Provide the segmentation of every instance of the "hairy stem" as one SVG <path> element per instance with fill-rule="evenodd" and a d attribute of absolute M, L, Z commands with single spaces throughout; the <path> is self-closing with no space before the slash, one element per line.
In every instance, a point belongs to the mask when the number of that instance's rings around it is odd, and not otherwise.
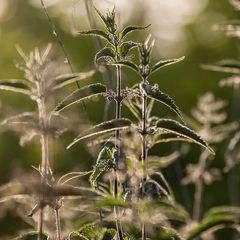
<path fill-rule="evenodd" d="M 57 238 L 57 240 L 61 240 L 62 239 L 61 232 L 61 225 L 59 211 L 61 210 L 57 209 L 55 211 L 56 228 Z"/>
<path fill-rule="evenodd" d="M 114 197 L 118 197 L 118 173 L 118 162 L 120 158 L 121 160 L 121 146 L 122 144 L 121 139 L 120 130 L 116 130 L 115 135 L 115 145 L 117 149 L 117 156 L 116 167 L 114 171 Z M 116 98 L 117 98 L 116 103 L 115 118 L 120 120 L 121 116 L 121 71 L 121 67 L 119 66 L 116 67 L 117 75 L 117 81 Z M 119 211 L 118 207 L 115 206 L 114 209 L 116 225 L 118 235 L 118 239 L 120 240 L 124 240 L 121 223 L 119 219 Z"/>
<path fill-rule="evenodd" d="M 147 177 L 146 169 L 147 151 L 147 117 L 146 119 L 147 111 L 147 96 L 144 94 L 142 97 L 142 130 L 142 141 L 141 154 L 141 158 L 143 170 L 142 182 L 141 184 L 142 189 L 141 196 L 143 199 L 144 195 L 144 185 L 146 181 Z M 145 225 L 143 221 L 142 226 L 142 240 L 146 240 L 146 236 Z M 143 79 L 143 82 L 146 83 L 147 79 Z"/>

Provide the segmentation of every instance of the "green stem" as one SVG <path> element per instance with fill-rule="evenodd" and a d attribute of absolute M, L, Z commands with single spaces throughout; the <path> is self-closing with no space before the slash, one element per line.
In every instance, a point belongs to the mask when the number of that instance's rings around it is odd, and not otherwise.
<path fill-rule="evenodd" d="M 141 154 L 141 158 L 143 170 L 142 183 L 141 185 L 142 189 L 141 196 L 143 199 L 144 195 L 144 187 L 147 177 L 146 169 L 147 151 L 147 116 L 146 118 L 147 112 L 147 96 L 144 94 L 142 97 L 142 136 L 142 141 Z M 142 226 L 142 240 L 146 240 L 146 233 L 145 228 L 145 224 L 143 221 Z M 148 81 L 145 79 L 143 79 L 143 82 L 145 83 Z"/>
<path fill-rule="evenodd" d="M 116 166 L 114 172 L 114 197 L 117 198 L 118 196 L 118 162 L 120 158 L 121 160 L 121 144 L 122 146 L 121 139 L 120 130 L 116 130 L 115 135 L 115 140 L 116 138 L 115 145 L 117 149 L 117 155 Z M 122 83 L 121 76 L 121 67 L 119 66 L 116 67 L 117 73 L 117 81 L 116 98 L 117 96 L 116 103 L 115 118 L 118 119 L 122 118 L 121 117 L 121 81 Z M 115 216 L 116 226 L 118 237 L 119 240 L 123 240 L 124 239 L 123 234 L 121 223 L 119 219 L 119 211 L 118 207 L 115 206 L 114 208 L 114 212 Z"/>

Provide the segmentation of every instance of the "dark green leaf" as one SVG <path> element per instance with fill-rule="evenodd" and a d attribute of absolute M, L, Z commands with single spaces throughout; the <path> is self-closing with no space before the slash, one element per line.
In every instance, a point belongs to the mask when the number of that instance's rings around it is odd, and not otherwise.
<path fill-rule="evenodd" d="M 38 232 L 30 232 L 25 234 L 24 234 L 19 237 L 16 238 L 16 240 L 38 240 Z M 42 239 L 45 240 L 49 239 L 48 236 L 48 234 L 47 233 L 43 233 Z"/>
<path fill-rule="evenodd" d="M 103 22 L 106 26 L 107 28 L 108 24 L 108 21 L 107 20 L 101 12 L 95 7 L 94 8 L 95 10 L 99 16 L 101 18 Z"/>
<path fill-rule="evenodd" d="M 157 88 L 159 87 L 153 87 L 147 84 L 142 84 L 141 83 L 140 88 L 149 98 L 153 99 L 162 103 L 174 111 L 180 118 L 184 123 L 184 120 L 180 110 L 176 104 L 175 103 L 173 99 L 168 95 L 162 92 Z"/>
<path fill-rule="evenodd" d="M 104 31 L 96 29 L 92 29 L 94 30 L 83 31 L 79 32 L 79 34 L 84 35 L 90 35 L 99 37 L 105 39 L 103 40 L 108 40 L 106 41 L 111 42 L 111 39 L 108 34 Z"/>
<path fill-rule="evenodd" d="M 96 70 L 91 70 L 87 72 L 78 73 L 68 74 L 61 75 L 56 78 L 52 80 L 51 79 L 51 83 L 50 88 L 57 89 L 58 89 L 68 84 L 72 83 L 76 81 L 85 79 L 90 77 L 94 75 L 95 71 Z"/>
<path fill-rule="evenodd" d="M 97 180 L 100 176 L 101 175 L 112 168 L 114 168 L 115 165 L 114 150 L 110 149 L 110 148 L 105 146 L 100 152 L 98 156 L 97 160 L 92 173 L 89 178 L 89 182 L 90 181 L 92 186 L 95 187 L 96 187 L 96 182 Z"/>
<path fill-rule="evenodd" d="M 138 44 L 140 43 L 138 43 L 131 41 L 126 41 L 128 42 L 124 42 L 119 46 L 118 47 L 118 54 L 123 58 L 125 58 L 129 51 L 134 48 L 140 45 Z"/>
<path fill-rule="evenodd" d="M 224 228 L 228 226 L 235 225 L 238 221 L 239 223 L 239 219 L 237 220 L 234 216 L 228 215 L 216 215 L 216 216 L 204 218 L 203 220 L 187 234 L 186 240 L 192 240 L 199 236 L 203 233 L 211 229 L 214 229 L 215 227 L 219 227 L 216 229 L 223 228 Z"/>
<path fill-rule="evenodd" d="M 26 81 L 22 80 L 18 80 L 13 79 L 9 80 L 1 80 L 0 83 L 0 89 L 3 90 L 8 90 L 10 91 L 22 93 L 27 95 L 31 95 L 31 90 Z"/>
<path fill-rule="evenodd" d="M 162 60 L 158 62 L 152 67 L 151 72 L 152 73 L 158 70 L 163 67 L 174 64 L 183 60 L 184 60 L 185 57 L 183 55 L 183 57 L 176 59 Z"/>
<path fill-rule="evenodd" d="M 214 64 L 210 64 L 202 65 L 202 68 L 213 71 L 222 72 L 238 74 L 240 74 L 240 61 L 234 60 L 223 60 Z"/>
<path fill-rule="evenodd" d="M 174 229 L 165 227 L 162 227 L 155 231 L 157 233 L 155 233 L 153 238 L 150 239 L 154 240 L 160 240 L 158 239 L 165 240 L 183 240 L 185 239 L 181 237 Z"/>
<path fill-rule="evenodd" d="M 103 59 L 107 59 L 110 58 L 111 60 L 115 60 L 114 59 L 116 55 L 115 50 L 113 48 L 109 47 L 105 47 L 103 48 L 98 52 L 96 53 L 95 58 L 95 64 L 97 64 L 99 60 L 103 58 Z"/>
<path fill-rule="evenodd" d="M 109 62 L 108 65 L 118 65 L 127 67 L 133 70 L 138 73 L 139 71 L 138 66 L 133 63 L 134 62 L 128 61 L 118 61 L 114 62 Z"/>
<path fill-rule="evenodd" d="M 162 119 L 157 122 L 157 127 L 159 130 L 163 130 L 163 131 L 172 133 L 188 139 L 195 143 L 200 145 L 207 149 L 211 154 L 215 154 L 214 152 L 204 140 L 196 133 L 194 131 L 174 120 L 166 119 Z"/>
<path fill-rule="evenodd" d="M 68 145 L 67 149 L 69 148 L 79 141 L 84 139 L 102 134 L 114 131 L 119 129 L 123 129 L 127 128 L 131 126 L 131 121 L 127 119 L 123 119 L 123 118 L 121 119 L 116 119 L 105 122 L 102 123 L 97 125 L 90 129 L 85 131 L 73 140 L 73 142 Z"/>
<path fill-rule="evenodd" d="M 123 29 L 123 31 L 119 33 L 119 37 L 120 39 L 124 39 L 128 34 L 134 31 L 137 31 L 144 30 L 152 25 L 150 24 L 146 26 L 129 26 Z"/>
<path fill-rule="evenodd" d="M 73 104 L 78 102 L 89 98 L 100 94 L 104 94 L 106 91 L 106 87 L 103 85 L 98 83 L 96 84 L 89 85 L 80 89 L 78 89 L 75 91 L 70 95 L 63 100 L 55 109 L 56 112 L 60 112 L 61 111 L 67 107 L 72 105 Z"/>

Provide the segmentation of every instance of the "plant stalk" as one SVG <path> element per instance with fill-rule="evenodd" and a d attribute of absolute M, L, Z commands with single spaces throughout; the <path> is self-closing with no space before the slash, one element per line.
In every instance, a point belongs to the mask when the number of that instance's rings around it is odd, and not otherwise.
<path fill-rule="evenodd" d="M 57 238 L 57 240 L 61 240 L 62 239 L 61 232 L 61 225 L 59 211 L 61 210 L 57 209 L 55 211 L 56 228 Z"/>
<path fill-rule="evenodd" d="M 147 177 L 146 169 L 147 151 L 147 116 L 147 96 L 144 94 L 142 97 L 142 136 L 142 141 L 141 154 L 141 158 L 143 170 L 142 183 L 141 182 L 142 187 L 141 196 L 143 199 L 144 195 L 144 187 Z M 146 240 L 146 235 L 145 224 L 143 221 L 142 226 L 142 240 Z M 143 82 L 146 83 L 147 83 L 147 81 L 144 77 Z"/>
<path fill-rule="evenodd" d="M 116 130 L 115 133 L 115 145 L 117 149 L 117 153 L 116 166 L 114 170 L 114 197 L 117 198 L 118 196 L 118 171 L 118 162 L 120 158 L 121 160 L 121 144 L 122 146 L 121 139 L 120 130 Z M 116 100 L 116 104 L 115 117 L 116 119 L 120 119 L 121 117 L 121 86 L 122 82 L 121 75 L 121 68 L 120 66 L 116 66 L 117 77 Z M 119 211 L 118 207 L 114 206 L 114 212 L 115 216 L 116 226 L 118 237 L 119 240 L 123 240 L 124 239 L 123 234 L 121 223 L 119 219 Z"/>

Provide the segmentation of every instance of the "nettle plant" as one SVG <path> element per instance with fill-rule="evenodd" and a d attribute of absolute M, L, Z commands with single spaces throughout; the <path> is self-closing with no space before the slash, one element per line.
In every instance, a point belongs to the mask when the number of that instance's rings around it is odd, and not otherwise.
<path fill-rule="evenodd" d="M 37 103 L 37 113 L 24 113 L 6 120 L 2 123 L 14 125 L 23 130 L 27 129 L 29 134 L 23 138 L 29 140 L 36 135 L 40 136 L 42 152 L 42 160 L 39 168 L 40 178 L 36 181 L 30 182 L 26 185 L 17 183 L 18 188 L 14 197 L 21 195 L 35 196 L 36 204 L 29 216 L 38 215 L 38 231 L 22 235 L 18 239 L 55 239 L 84 240 L 88 239 L 107 240 L 114 239 L 121 240 L 140 239 L 144 240 L 149 239 L 194 239 L 213 227 L 221 225 L 235 225 L 239 218 L 239 208 L 228 209 L 224 208 L 211 209 L 202 220 L 193 227 L 187 228 L 192 220 L 184 208 L 176 201 L 172 190 L 162 173 L 161 169 L 169 165 L 179 157 L 179 152 L 175 151 L 168 156 L 151 156 L 148 151 L 158 144 L 179 141 L 193 142 L 205 148 L 208 156 L 215 153 L 204 140 L 195 132 L 186 126 L 180 110 L 171 97 L 162 91 L 157 84 L 150 84 L 153 73 L 167 66 L 179 62 L 185 58 L 162 60 L 154 64 L 151 63 L 151 55 L 154 44 L 149 37 L 142 43 L 126 40 L 127 36 L 132 32 L 150 27 L 128 26 L 119 32 L 116 22 L 116 13 L 114 9 L 105 15 L 95 9 L 105 26 L 104 30 L 95 29 L 79 33 L 83 35 L 91 35 L 99 37 L 106 42 L 106 46 L 95 54 L 95 66 L 106 65 L 115 67 L 116 73 L 115 84 L 115 89 L 108 89 L 105 85 L 98 83 L 92 84 L 79 88 L 60 102 L 55 108 L 49 105 L 49 97 L 54 95 L 57 91 L 66 85 L 93 75 L 95 71 L 52 76 L 52 70 L 47 67 L 55 62 L 48 57 L 49 47 L 42 54 L 36 49 L 29 57 L 20 51 L 25 63 L 18 66 L 25 72 L 25 81 L 10 80 L 0 81 L 0 89 L 9 90 L 26 94 Z M 59 179 L 55 180 L 51 166 L 49 141 L 51 136 L 59 136 L 66 129 L 62 129 L 64 118 L 61 112 L 72 105 L 99 95 L 104 96 L 107 100 L 115 102 L 115 118 L 98 124 L 82 132 L 69 144 L 67 148 L 71 147 L 82 140 L 91 139 L 90 145 L 100 145 L 101 149 L 92 170 L 87 172 L 73 172 L 67 173 Z M 170 109 L 179 117 L 180 121 L 152 116 L 152 110 L 155 102 L 162 103 Z M 128 67 L 138 74 L 140 80 L 138 85 L 122 87 L 122 67 Z M 84 187 L 71 185 L 70 181 L 89 174 L 90 186 Z M 138 121 L 122 118 L 122 106 L 126 106 Z M 68 202 L 82 213 L 89 216 L 86 220 L 80 213 L 70 214 L 68 208 L 65 216 L 64 209 L 68 207 Z M 55 213 L 56 233 L 54 234 L 48 226 L 47 220 L 52 227 L 51 214 L 52 209 Z M 128 54 L 135 48 L 139 49 L 139 63 L 133 62 L 133 56 Z M 74 231 L 74 221 L 79 218 L 82 224 Z M 69 222 L 62 227 L 60 223 L 65 221 L 64 216 Z M 48 233 L 44 233 L 45 228 Z"/>
<path fill-rule="evenodd" d="M 107 90 L 105 97 L 115 102 L 115 119 L 101 123 L 89 129 L 84 131 L 69 144 L 68 149 L 81 140 L 92 138 L 92 144 L 104 144 L 89 179 L 94 189 L 112 194 L 115 199 L 113 212 L 114 216 L 111 220 L 115 219 L 117 239 L 133 239 L 137 238 L 146 239 L 150 237 L 154 239 L 164 238 L 169 239 L 182 239 L 178 233 L 169 226 L 172 219 L 184 220 L 187 224 L 187 214 L 176 202 L 169 185 L 160 171 L 153 172 L 159 167 L 166 166 L 177 158 L 176 154 L 164 159 L 158 159 L 163 162 L 157 164 L 157 157 L 152 157 L 148 168 L 148 150 L 155 145 L 163 142 L 182 141 L 193 142 L 205 147 L 211 154 L 215 153 L 200 136 L 185 125 L 181 112 L 171 97 L 161 91 L 157 85 L 151 86 L 148 80 L 152 74 L 163 67 L 176 63 L 184 59 L 183 57 L 178 59 L 162 60 L 151 66 L 151 54 L 154 43 L 149 44 L 150 36 L 143 44 L 130 41 L 125 41 L 125 37 L 132 31 L 145 29 L 146 27 L 129 26 L 119 33 L 115 20 L 115 9 L 104 16 L 96 9 L 98 14 L 105 25 L 105 30 L 94 29 L 80 33 L 84 35 L 94 35 L 105 40 L 108 44 L 95 55 L 95 64 L 104 64 L 116 67 L 116 76 L 115 91 Z M 161 102 L 172 110 L 179 116 L 182 123 L 171 119 L 162 119 L 156 116 L 150 116 L 154 101 Z M 126 66 L 133 70 L 139 75 L 141 80 L 140 84 L 124 88 L 122 86 L 121 66 Z M 81 95 L 74 93 L 62 101 L 56 108 L 58 112 L 71 105 L 84 99 Z M 138 120 L 137 124 L 126 118 L 121 118 L 123 102 Z M 129 51 L 135 47 L 139 48 L 139 64 L 134 63 L 128 55 Z M 112 212 L 100 211 L 100 220 L 109 221 Z M 194 228 L 195 234 L 187 233 L 188 239 L 192 239 L 205 230 L 201 228 L 198 232 Z M 82 239 L 78 236 L 79 230 L 69 235 L 75 239 Z M 149 174 L 160 176 L 163 186 Z M 103 92 L 92 91 L 87 98 Z M 129 220 L 136 220 L 136 225 L 132 225 Z M 113 177 L 109 176 L 111 168 L 113 172 Z M 159 220 L 161 225 L 153 226 Z M 152 212 L 153 207 L 160 210 Z M 133 140 L 134 144 L 128 144 Z M 76 91 L 81 92 L 81 88 Z M 120 200 L 124 200 L 124 205 Z"/>

